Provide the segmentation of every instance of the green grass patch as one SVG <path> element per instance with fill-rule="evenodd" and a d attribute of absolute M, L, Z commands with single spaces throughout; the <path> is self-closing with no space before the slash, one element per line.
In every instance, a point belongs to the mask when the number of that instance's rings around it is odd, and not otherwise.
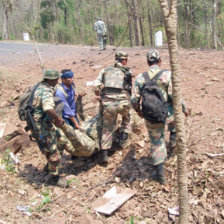
<path fill-rule="evenodd" d="M 1 160 L 0 161 L 0 165 L 3 166 L 6 171 L 12 173 L 16 173 L 15 166 L 14 167 L 14 162 L 10 155 L 10 149 L 7 149 L 3 155 Z"/>

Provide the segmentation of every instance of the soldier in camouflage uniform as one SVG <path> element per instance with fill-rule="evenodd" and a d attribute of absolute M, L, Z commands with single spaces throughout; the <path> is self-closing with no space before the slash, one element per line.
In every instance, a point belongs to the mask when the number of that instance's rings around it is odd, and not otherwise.
<path fill-rule="evenodd" d="M 150 150 L 151 154 L 151 162 L 155 169 L 155 174 L 151 177 L 162 184 L 165 184 L 165 178 L 163 165 L 165 161 L 167 154 L 164 133 L 164 129 L 165 123 L 157 123 L 149 121 L 145 119 L 145 123 L 148 130 L 149 135 L 151 144 Z M 168 102 L 168 128 L 171 133 L 170 138 L 172 144 L 176 144 L 176 134 L 174 118 L 173 113 L 172 101 L 167 101 L 172 98 L 172 91 L 171 72 L 164 70 L 159 77 L 156 84 L 160 87 L 165 101 Z M 145 78 L 144 80 L 143 74 L 139 74 L 136 78 L 135 82 L 134 87 L 133 95 L 131 101 L 133 107 L 140 117 L 142 117 L 142 112 L 140 108 L 140 104 L 142 92 L 143 87 L 145 83 Z M 147 60 L 149 67 L 148 73 L 151 80 L 160 70 L 161 63 L 161 59 L 158 50 L 152 50 L 147 53 Z M 183 110 L 186 114 L 187 112 L 184 105 Z"/>
<path fill-rule="evenodd" d="M 97 31 L 97 35 L 100 47 L 100 50 L 105 50 L 105 43 L 104 38 L 106 38 L 106 36 L 107 30 L 104 22 L 98 17 L 97 19 L 97 23 L 96 21 L 94 25 L 94 30 Z"/>
<path fill-rule="evenodd" d="M 57 130 L 56 126 L 58 127 L 62 127 L 64 121 L 58 115 L 55 110 L 55 105 L 53 95 L 54 88 L 58 82 L 59 76 L 59 72 L 52 70 L 46 70 L 43 77 L 43 81 L 39 83 L 39 84 L 34 94 L 33 105 L 34 109 L 33 118 L 40 137 L 41 142 L 43 143 L 43 147 L 41 149 L 42 152 L 46 157 L 48 164 L 47 171 L 49 172 L 50 176 L 48 180 L 49 184 L 54 184 L 65 187 L 67 186 L 67 182 L 58 175 L 58 170 L 60 166 L 61 162 L 61 155 L 62 151 L 66 146 L 67 142 L 60 134 Z"/>
<path fill-rule="evenodd" d="M 128 54 L 124 52 L 120 51 L 116 53 L 115 58 L 116 61 L 114 66 L 107 67 L 101 70 L 97 79 L 95 83 L 95 94 L 100 97 L 101 102 L 102 116 L 102 120 L 101 145 L 101 149 L 103 150 L 101 162 L 106 163 L 108 160 L 107 154 L 107 150 L 111 148 L 112 144 L 112 137 L 116 127 L 117 117 L 119 113 L 122 117 L 122 121 L 120 129 L 120 144 L 122 148 L 128 141 L 128 134 L 130 130 L 130 101 L 132 82 L 132 76 L 130 68 L 126 67 L 127 64 Z"/>

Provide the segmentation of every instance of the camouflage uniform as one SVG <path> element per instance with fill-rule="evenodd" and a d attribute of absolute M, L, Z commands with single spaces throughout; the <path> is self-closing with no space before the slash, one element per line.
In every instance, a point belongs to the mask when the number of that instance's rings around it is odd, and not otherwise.
<path fill-rule="evenodd" d="M 116 127 L 117 117 L 119 113 L 122 117 L 122 121 L 120 129 L 120 133 L 130 133 L 130 94 L 127 90 L 123 89 L 123 83 L 119 83 L 118 78 L 120 76 L 125 76 L 125 72 L 131 73 L 128 67 L 122 67 L 122 64 L 116 60 L 114 67 L 109 67 L 102 69 L 95 83 L 95 90 L 99 90 L 101 93 L 101 103 L 103 115 L 102 114 L 103 120 L 101 136 L 101 149 L 110 149 L 112 145 L 113 135 Z M 105 83 L 107 82 L 107 75 L 111 76 L 110 77 L 109 83 L 107 83 L 109 87 L 105 87 Z M 125 54 L 127 53 L 121 52 Z"/>
<path fill-rule="evenodd" d="M 164 125 L 166 124 L 160 123 L 154 123 L 149 121 L 145 119 L 145 123 L 150 137 L 151 147 L 150 149 L 152 158 L 152 165 L 157 165 L 164 162 L 167 154 L 166 149 L 164 134 Z M 170 71 L 164 71 L 160 76 L 157 82 L 157 85 L 161 88 L 163 96 L 164 96 L 164 100 L 167 101 L 168 97 L 168 95 L 172 95 L 171 73 Z M 132 99 L 132 103 L 134 108 L 140 107 L 139 103 L 140 101 L 142 88 L 143 88 L 145 81 L 143 74 L 139 74 L 136 79 L 134 85 L 134 87 Z M 160 69 L 158 65 L 154 65 L 152 66 L 151 66 L 148 72 L 151 80 L 160 70 Z"/>
<path fill-rule="evenodd" d="M 167 155 L 165 140 L 164 131 L 165 124 L 161 123 L 154 123 L 149 121 L 145 119 L 145 123 L 148 130 L 149 135 L 151 144 L 150 150 L 151 154 L 151 161 L 154 166 L 164 163 Z M 162 92 L 165 101 L 168 102 L 168 117 L 166 121 L 168 124 L 168 130 L 175 133 L 176 132 L 175 125 L 173 110 L 172 100 L 172 92 L 171 71 L 164 71 L 157 80 L 157 84 L 160 88 Z M 143 87 L 145 83 L 145 78 L 144 80 L 143 74 L 139 74 L 136 78 L 134 85 L 133 95 L 131 101 L 134 109 L 139 111 L 140 105 L 140 100 Z M 149 67 L 148 73 L 151 79 L 162 69 L 157 65 L 153 65 Z M 183 103 L 183 111 L 186 109 Z"/>
<path fill-rule="evenodd" d="M 33 104 L 34 110 L 33 117 L 38 134 L 43 146 L 41 149 L 42 153 L 45 155 L 48 162 L 48 169 L 50 174 L 57 175 L 58 171 L 61 161 L 61 155 L 63 150 L 66 149 L 67 151 L 75 153 L 75 149 L 74 148 L 64 135 L 61 135 L 52 121 L 50 117 L 45 111 L 51 110 L 55 110 L 55 104 L 53 95 L 54 87 L 50 85 L 46 82 L 42 81 L 38 86 L 34 94 Z M 59 73 L 53 70 L 47 70 L 45 73 L 44 78 L 49 79 L 59 79 Z"/>
<path fill-rule="evenodd" d="M 40 134 L 42 142 L 44 143 L 44 148 L 42 148 L 42 151 L 45 155 L 47 159 L 48 163 L 48 168 L 51 174 L 58 174 L 58 170 L 60 162 L 61 157 L 60 152 L 63 148 L 63 142 L 60 141 L 60 135 L 56 128 L 51 121 L 49 116 L 47 115 L 45 111 L 50 110 L 55 108 L 55 106 L 53 96 L 53 91 L 54 87 L 50 86 L 49 84 L 45 82 L 41 82 L 37 89 L 36 90 L 34 96 L 33 105 L 35 109 L 33 116 L 34 120 L 35 120 L 36 126 Z M 61 145 L 58 148 L 57 144 Z"/>
<path fill-rule="evenodd" d="M 104 40 L 104 36 L 106 35 L 107 30 L 104 22 L 100 20 L 100 19 L 99 17 L 97 22 L 95 22 L 94 26 L 94 30 L 97 31 L 97 35 L 100 47 L 100 50 L 104 50 L 105 48 Z"/>

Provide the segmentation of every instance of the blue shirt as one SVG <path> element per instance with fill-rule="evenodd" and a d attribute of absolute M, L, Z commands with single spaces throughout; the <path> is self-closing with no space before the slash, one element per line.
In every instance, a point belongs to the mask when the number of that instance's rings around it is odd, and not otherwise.
<path fill-rule="evenodd" d="M 63 88 L 64 92 L 60 89 L 58 87 L 55 93 L 55 96 L 60 98 L 63 103 L 64 103 L 64 107 L 62 111 L 62 117 L 64 118 L 75 117 L 77 115 L 75 99 L 75 91 L 73 87 L 68 88 L 62 83 L 58 85 L 61 85 Z M 65 93 L 67 93 L 67 97 L 66 95 Z"/>

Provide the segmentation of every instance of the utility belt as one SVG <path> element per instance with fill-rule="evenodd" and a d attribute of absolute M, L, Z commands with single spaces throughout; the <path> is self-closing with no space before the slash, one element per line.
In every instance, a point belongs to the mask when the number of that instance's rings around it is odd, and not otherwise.
<path fill-rule="evenodd" d="M 118 94 L 116 95 L 123 94 L 127 94 L 127 92 L 129 96 L 130 95 L 129 92 L 128 88 L 126 91 L 126 89 L 122 89 L 107 87 L 103 88 L 101 91 L 101 95 L 104 95 L 102 96 L 109 94 Z"/>

